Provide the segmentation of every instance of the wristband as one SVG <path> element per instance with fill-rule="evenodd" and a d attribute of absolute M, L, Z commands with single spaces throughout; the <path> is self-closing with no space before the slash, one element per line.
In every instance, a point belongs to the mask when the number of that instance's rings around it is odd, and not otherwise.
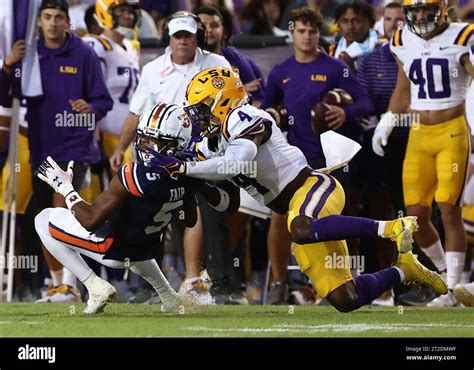
<path fill-rule="evenodd" d="M 65 201 L 68 209 L 72 211 L 72 207 L 76 204 L 83 201 L 83 200 L 77 192 L 73 190 L 74 191 L 69 192 L 65 197 Z"/>

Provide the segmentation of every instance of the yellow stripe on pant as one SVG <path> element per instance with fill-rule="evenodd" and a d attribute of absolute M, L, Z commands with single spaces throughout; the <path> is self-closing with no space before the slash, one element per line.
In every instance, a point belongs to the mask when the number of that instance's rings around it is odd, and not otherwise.
<path fill-rule="evenodd" d="M 301 270 L 312 282 L 319 295 L 325 297 L 334 290 L 348 281 L 353 279 L 348 265 L 344 263 L 341 265 L 336 262 L 341 261 L 348 261 L 349 254 L 345 240 L 299 245 L 295 243 L 293 249 L 295 257 Z M 332 215 L 338 215 L 342 212 L 345 202 L 344 190 L 338 181 L 331 176 L 326 174 L 318 173 L 309 177 L 300 189 L 296 191 L 290 202 L 288 217 L 288 229 L 291 230 L 291 224 L 294 218 L 301 215 L 317 219 Z"/>

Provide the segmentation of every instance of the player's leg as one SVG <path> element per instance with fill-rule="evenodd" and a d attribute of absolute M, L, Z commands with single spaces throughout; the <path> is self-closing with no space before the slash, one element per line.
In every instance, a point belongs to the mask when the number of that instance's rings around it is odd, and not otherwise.
<path fill-rule="evenodd" d="M 53 237 L 50 231 L 50 222 L 65 221 L 69 221 L 71 226 L 67 233 L 55 228 L 58 233 L 62 233 L 65 240 L 72 242 L 76 241 L 85 247 L 100 248 L 100 246 L 90 242 L 90 235 L 85 229 L 81 230 L 80 225 L 71 214 L 69 210 L 58 208 L 47 208 L 38 214 L 35 219 L 35 228 L 43 244 L 59 262 L 71 271 L 86 287 L 89 293 L 88 305 L 83 313 L 88 314 L 101 312 L 107 303 L 111 301 L 115 298 L 116 292 L 114 287 L 106 281 L 97 276 L 81 257 L 77 247 Z M 104 245 L 104 249 L 108 248 Z"/>
<path fill-rule="evenodd" d="M 464 265 L 467 242 L 460 204 L 467 175 L 470 149 L 469 141 L 470 139 L 466 121 L 464 117 L 459 117 L 442 124 L 441 149 L 436 158 L 436 163 L 438 179 L 438 186 L 435 195 L 435 199 L 441 212 L 441 217 L 445 233 L 446 269 L 446 279 L 450 293 L 445 297 L 440 297 L 428 305 L 443 306 L 454 306 L 457 302 L 451 293 L 455 286 L 460 282 Z"/>
<path fill-rule="evenodd" d="M 210 292 L 209 284 L 201 277 L 204 247 L 203 230 L 203 226 L 201 217 L 201 213 L 198 206 L 197 211 L 198 218 L 195 226 L 191 228 L 186 227 L 184 228 L 183 245 L 185 268 L 185 274 L 186 278 L 181 285 L 179 290 L 180 294 L 187 295 L 189 299 L 193 301 L 197 304 L 204 305 L 212 304 L 213 301 Z"/>
<path fill-rule="evenodd" d="M 287 222 L 287 216 L 272 212 L 267 240 L 268 250 L 268 254 L 271 265 L 271 280 L 270 289 L 267 296 L 267 304 L 286 304 L 288 297 L 289 290 L 287 279 L 287 268 L 291 250 L 291 242 L 289 233 L 285 226 Z"/>
<path fill-rule="evenodd" d="M 365 274 L 352 279 L 350 271 L 351 263 L 345 240 L 300 245 L 299 243 L 294 246 L 295 256 L 301 269 L 311 280 L 317 291 L 323 297 L 327 297 L 328 301 L 337 309 L 342 312 L 349 312 L 369 303 L 385 291 L 397 284 L 406 280 L 431 286 L 440 293 L 445 293 L 446 287 L 441 277 L 435 273 L 428 270 L 421 265 L 411 253 L 401 254 L 395 266 L 372 274 Z M 339 214 L 342 210 L 344 205 L 344 190 L 336 180 L 334 188 L 328 188 L 320 197 L 319 201 L 310 204 L 310 208 L 306 209 L 302 207 L 307 198 L 307 189 L 313 187 L 319 175 L 308 178 L 302 188 L 297 191 L 290 202 L 288 228 L 293 232 L 293 222 L 299 217 L 309 218 L 305 213 L 309 213 L 317 217 L 328 217 Z"/>
<path fill-rule="evenodd" d="M 438 271 L 443 272 L 446 268 L 446 262 L 444 252 L 439 235 L 431 220 L 431 208 L 437 184 L 436 163 L 436 153 L 440 150 L 429 143 L 434 139 L 432 131 L 432 127 L 420 124 L 417 130 L 413 127 L 410 131 L 403 167 L 402 181 L 403 185 L 404 201 L 406 209 L 407 215 L 416 216 L 418 221 L 419 227 L 418 232 L 414 235 L 414 239 L 426 255 L 432 260 Z"/>

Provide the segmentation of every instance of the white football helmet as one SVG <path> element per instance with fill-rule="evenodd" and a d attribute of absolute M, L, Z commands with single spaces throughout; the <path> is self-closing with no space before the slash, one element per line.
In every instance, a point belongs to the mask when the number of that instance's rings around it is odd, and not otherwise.
<path fill-rule="evenodd" d="M 192 129 L 190 119 L 183 109 L 173 104 L 160 103 L 156 105 L 149 111 L 140 117 L 136 133 L 136 138 L 134 144 L 139 159 L 145 164 L 149 164 L 152 156 L 146 149 L 147 146 L 164 155 L 174 155 L 186 149 L 191 138 Z M 165 146 L 158 147 L 158 142 L 146 145 L 142 142 L 143 138 L 152 139 L 155 141 L 167 142 Z"/>

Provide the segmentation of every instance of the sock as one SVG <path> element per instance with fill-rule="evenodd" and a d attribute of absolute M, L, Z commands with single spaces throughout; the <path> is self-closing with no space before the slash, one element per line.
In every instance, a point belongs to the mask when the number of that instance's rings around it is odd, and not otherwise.
<path fill-rule="evenodd" d="M 63 269 L 59 269 L 61 270 L 55 270 L 57 271 L 50 270 L 50 272 L 52 279 L 53 286 L 56 286 L 54 287 L 61 285 L 63 282 Z"/>
<path fill-rule="evenodd" d="M 81 281 L 87 289 L 89 291 L 90 291 L 92 287 L 92 282 L 98 277 L 91 269 L 91 272 L 89 276 L 83 280 L 81 280 Z"/>
<path fill-rule="evenodd" d="M 314 219 L 311 223 L 312 242 L 316 242 L 340 240 L 363 237 L 373 237 L 377 232 L 375 220 L 364 218 L 336 215 L 332 215 L 318 219 Z"/>
<path fill-rule="evenodd" d="M 66 268 L 64 268 L 63 271 L 64 271 L 63 280 L 63 284 L 65 284 L 71 287 L 76 288 L 77 288 L 77 280 L 76 276 L 72 274 L 70 270 Z"/>
<path fill-rule="evenodd" d="M 470 271 L 463 271 L 461 275 L 461 284 L 465 284 L 470 283 L 470 279 L 471 273 Z"/>
<path fill-rule="evenodd" d="M 432 261 L 439 272 L 442 272 L 446 270 L 446 256 L 444 251 L 440 240 L 439 240 L 430 246 L 426 248 L 422 248 L 422 250 L 426 255 Z"/>
<path fill-rule="evenodd" d="M 152 285 L 159 295 L 163 303 L 164 302 L 173 298 L 176 297 L 177 294 L 173 289 L 160 269 L 155 259 L 151 259 L 151 260 L 132 262 L 130 267 L 131 271 L 139 275 Z"/>
<path fill-rule="evenodd" d="M 455 285 L 460 282 L 465 260 L 465 253 L 461 252 L 447 251 L 446 253 L 447 275 L 446 281 L 447 285 L 450 290 L 454 289 Z"/>
<path fill-rule="evenodd" d="M 391 267 L 371 274 L 364 274 L 354 278 L 359 305 L 362 306 L 368 304 L 378 297 L 384 292 L 396 285 L 400 283 L 402 278 L 399 271 L 401 271 L 395 267 Z"/>

